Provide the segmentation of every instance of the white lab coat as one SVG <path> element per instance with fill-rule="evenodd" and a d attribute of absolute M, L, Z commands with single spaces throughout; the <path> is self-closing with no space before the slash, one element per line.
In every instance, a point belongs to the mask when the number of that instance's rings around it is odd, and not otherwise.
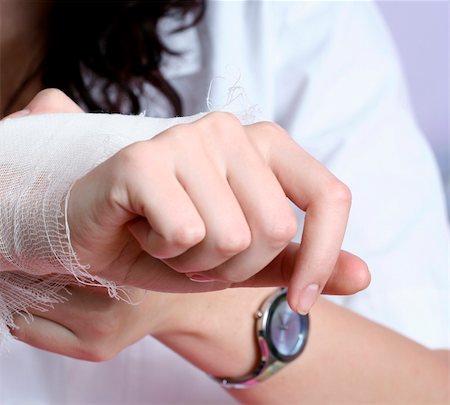
<path fill-rule="evenodd" d="M 188 50 L 179 58 L 167 58 L 164 63 L 164 71 L 181 95 L 188 115 L 205 110 L 208 91 L 213 108 L 229 109 L 242 114 L 244 110 L 257 118 L 274 120 L 287 129 L 296 141 L 325 164 L 352 189 L 353 205 L 344 248 L 367 260 L 372 273 L 372 284 L 368 290 L 351 297 L 338 297 L 333 300 L 430 347 L 449 347 L 448 280 L 448 231 L 443 194 L 437 169 L 430 150 L 411 115 L 396 54 L 375 6 L 369 2 L 334 2 L 218 1 L 210 3 L 206 17 L 200 26 L 167 39 L 174 48 Z M 45 353 L 20 343 L 14 343 L 11 352 L 0 359 L 0 405 L 25 404 L 123 404 L 216 404 L 234 401 L 199 371 L 151 338 L 147 338 L 120 353 L 114 360 L 98 365 Z M 241 96 L 227 106 L 225 89 L 234 86 L 233 98 L 241 87 Z M 150 113 L 158 113 L 154 103 L 147 108 Z"/>

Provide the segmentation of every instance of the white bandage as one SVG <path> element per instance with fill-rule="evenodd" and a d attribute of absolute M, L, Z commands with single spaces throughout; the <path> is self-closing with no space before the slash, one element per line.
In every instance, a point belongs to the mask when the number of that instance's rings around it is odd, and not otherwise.
<path fill-rule="evenodd" d="M 14 328 L 13 315 L 27 313 L 27 308 L 45 309 L 62 299 L 57 293 L 75 277 L 89 279 L 94 283 L 114 288 L 112 283 L 89 275 L 87 264 L 80 264 L 70 245 L 64 211 L 67 196 L 72 184 L 86 173 L 124 147 L 134 142 L 151 138 L 157 134 L 174 125 L 193 121 L 202 115 L 171 119 L 159 119 L 136 116 L 73 113 L 39 115 L 0 121 L 0 349 L 6 338 L 10 337 L 9 328 Z"/>

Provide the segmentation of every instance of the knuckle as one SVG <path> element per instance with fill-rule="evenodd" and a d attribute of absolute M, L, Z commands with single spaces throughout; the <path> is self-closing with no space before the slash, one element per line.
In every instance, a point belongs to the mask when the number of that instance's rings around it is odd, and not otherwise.
<path fill-rule="evenodd" d="M 138 165 L 136 157 L 137 157 L 138 148 L 134 144 L 129 146 L 128 146 L 116 153 L 113 158 L 111 169 L 115 178 L 122 178 L 132 171 L 136 170 Z"/>
<path fill-rule="evenodd" d="M 173 142 L 182 144 L 185 147 L 189 146 L 189 143 L 187 139 L 187 134 L 196 134 L 196 132 L 192 131 L 193 123 L 179 123 L 167 129 L 154 137 L 150 141 L 150 143 L 160 143 L 164 142 L 169 138 Z"/>
<path fill-rule="evenodd" d="M 352 195 L 351 191 L 347 185 L 338 180 L 336 180 L 328 189 L 327 195 L 329 199 L 330 199 L 335 203 L 345 206 L 350 206 L 352 201 Z"/>
<path fill-rule="evenodd" d="M 298 230 L 298 225 L 294 214 L 291 211 L 289 214 L 275 220 L 264 229 L 264 234 L 270 243 L 271 247 L 278 249 L 283 247 L 287 245 L 295 236 Z"/>
<path fill-rule="evenodd" d="M 288 136 L 287 132 L 279 125 L 277 123 L 269 121 L 262 121 L 252 125 L 252 127 L 258 131 L 259 133 L 264 134 L 267 136 L 272 137 Z"/>
<path fill-rule="evenodd" d="M 125 171 L 128 169 L 134 169 L 140 165 L 142 159 L 147 160 L 144 155 L 146 154 L 144 149 L 148 149 L 150 143 L 146 143 L 141 141 L 132 144 L 120 150 L 115 156 L 118 161 L 117 167 L 119 167 L 121 171 Z"/>
<path fill-rule="evenodd" d="M 193 246 L 201 242 L 205 238 L 206 232 L 205 228 L 202 224 L 192 226 L 181 226 L 174 230 L 172 234 L 169 239 L 171 244 L 181 248 L 188 248 Z"/>
<path fill-rule="evenodd" d="M 212 125 L 216 125 L 220 126 L 227 125 L 241 125 L 239 119 L 233 114 L 229 112 L 211 112 L 204 117 L 204 120 Z"/>
<path fill-rule="evenodd" d="M 229 232 L 225 235 L 217 240 L 215 247 L 217 252 L 222 255 L 227 257 L 232 256 L 241 252 L 245 250 L 250 246 L 251 242 L 251 237 L 250 232 L 248 229 L 247 231 L 235 232 Z"/>
<path fill-rule="evenodd" d="M 224 150 L 236 150 L 236 148 L 243 147 L 248 142 L 248 138 L 247 134 L 238 118 L 233 114 L 229 112 L 211 112 L 196 121 L 185 125 L 191 128 L 189 132 L 197 141 L 191 146 L 187 145 L 188 148 L 196 147 L 201 146 L 201 154 L 205 152 L 222 155 Z"/>
<path fill-rule="evenodd" d="M 253 144 L 266 161 L 270 161 L 273 152 L 273 148 L 287 142 L 293 143 L 289 134 L 279 125 L 273 122 L 268 121 L 264 121 L 253 124 L 249 127 L 252 129 L 248 131 L 250 139 Z"/>
<path fill-rule="evenodd" d="M 233 145 L 246 137 L 245 132 L 238 118 L 234 115 L 228 112 L 213 112 L 204 117 L 203 123 L 206 125 L 202 132 L 207 139 L 211 139 L 212 134 L 215 138 L 220 139 L 222 143 Z"/>
<path fill-rule="evenodd" d="M 125 191 L 123 186 L 126 185 L 130 186 L 136 184 L 137 179 L 141 178 L 138 174 L 147 175 L 152 168 L 152 166 L 156 164 L 152 150 L 152 145 L 149 143 L 144 141 L 142 142 L 137 142 L 126 147 L 118 152 L 106 163 L 111 181 L 111 185 L 116 187 L 111 188 L 109 197 L 111 201 L 115 201 L 117 194 L 121 197 L 124 191 Z"/>

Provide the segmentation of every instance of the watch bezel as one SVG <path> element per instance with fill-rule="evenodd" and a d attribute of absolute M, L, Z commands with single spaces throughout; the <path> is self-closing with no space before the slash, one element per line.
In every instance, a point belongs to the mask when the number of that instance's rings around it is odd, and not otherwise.
<path fill-rule="evenodd" d="M 268 331 L 268 326 L 269 317 L 275 312 L 275 308 L 280 301 L 288 299 L 286 296 L 287 288 L 281 288 L 265 299 L 255 315 L 256 321 L 255 325 L 257 338 L 260 351 L 260 361 L 257 367 L 249 374 L 236 378 L 221 377 L 209 376 L 214 380 L 226 388 L 241 389 L 249 388 L 265 380 L 277 372 L 301 354 L 307 344 L 309 332 L 309 315 L 305 316 L 295 313 L 302 318 L 301 331 L 304 336 L 295 354 L 289 356 L 283 355 L 273 346 L 271 337 Z"/>
<path fill-rule="evenodd" d="M 294 360 L 301 354 L 305 347 L 308 339 L 309 321 L 308 315 L 301 315 L 294 311 L 291 312 L 298 318 L 300 325 L 300 331 L 298 341 L 295 348 L 295 352 L 290 355 L 280 353 L 274 343 L 270 326 L 273 315 L 281 304 L 287 301 L 287 294 L 285 289 L 281 289 L 273 298 L 267 307 L 259 329 L 258 334 L 266 341 L 272 355 L 278 360 L 284 363 L 288 363 Z"/>

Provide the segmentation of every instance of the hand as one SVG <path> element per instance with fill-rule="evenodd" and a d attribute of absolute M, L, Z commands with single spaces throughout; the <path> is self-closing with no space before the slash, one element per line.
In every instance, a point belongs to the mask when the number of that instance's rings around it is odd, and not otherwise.
<path fill-rule="evenodd" d="M 244 321 L 250 320 L 249 314 L 253 314 L 271 290 L 266 288 L 232 289 L 202 294 L 167 294 L 133 288 L 126 288 L 127 300 L 135 304 L 111 298 L 105 288 L 71 285 L 66 287 L 67 293 L 61 290 L 61 295 L 67 297 L 67 302 L 55 304 L 53 309 L 42 311 L 35 309 L 27 309 L 33 316 L 32 321 L 18 314 L 14 318 L 17 329 L 10 330 L 19 340 L 43 350 L 83 360 L 98 362 L 110 359 L 130 345 L 148 335 L 152 335 L 166 344 L 173 344 L 175 349 L 179 343 L 198 331 L 199 320 L 209 317 L 216 319 L 221 316 L 232 317 L 232 324 L 249 329 L 248 336 L 252 336 L 253 323 L 244 322 L 240 324 L 240 318 Z M 349 287 L 357 287 L 357 269 L 351 267 L 352 259 L 345 252 L 339 257 L 341 262 L 325 287 L 327 293 L 355 293 Z M 239 302 L 239 313 L 235 312 L 234 302 Z M 262 284 L 264 276 L 254 282 Z M 244 355 L 251 357 L 255 355 L 252 351 Z M 289 249 L 296 250 L 297 246 L 293 243 Z M 180 350 L 186 350 L 185 344 L 181 343 Z M 267 268 L 268 274 L 274 274 Z M 268 277 L 267 284 L 272 284 Z"/>
<path fill-rule="evenodd" d="M 170 314 L 171 308 L 164 304 L 176 298 L 176 294 L 168 294 L 149 292 L 134 288 L 126 288 L 127 298 L 135 304 L 111 298 L 105 288 L 70 285 L 60 295 L 67 298 L 67 302 L 55 305 L 53 309 L 44 312 L 30 309 L 32 320 L 17 314 L 14 319 L 17 329 L 10 330 L 18 339 L 35 347 L 55 353 L 83 360 L 94 361 L 104 361 L 113 357 L 125 348 L 151 333 L 159 330 L 162 318 Z"/>
<path fill-rule="evenodd" d="M 206 332 L 198 329 L 198 325 L 213 319 L 222 318 L 226 320 L 229 329 L 233 324 L 242 332 L 243 327 L 249 338 L 253 336 L 254 326 L 251 315 L 258 309 L 263 299 L 271 293 L 272 288 L 242 288 L 199 294 L 167 294 L 133 288 L 126 288 L 127 300 L 135 304 L 111 298 L 105 288 L 70 285 L 60 294 L 67 298 L 67 302 L 55 304 L 53 309 L 42 311 L 31 308 L 27 310 L 34 316 L 31 321 L 25 317 L 16 314 L 14 321 L 17 327 L 11 331 L 18 339 L 40 349 L 78 359 L 96 362 L 109 360 L 130 345 L 148 335 L 152 335 L 181 353 L 189 352 L 189 343 L 193 336 L 199 337 Z M 342 264 L 336 268 L 339 275 L 331 277 L 325 288 L 328 293 L 344 292 L 356 277 L 350 265 Z M 243 362 L 243 370 L 235 370 L 237 375 L 247 373 L 245 363 L 253 364 L 257 349 L 253 339 L 249 339 L 252 350 L 245 350 L 239 355 L 250 357 Z M 221 333 L 216 321 L 205 328 L 215 330 L 219 342 Z M 343 254 L 343 261 L 351 263 Z M 239 302 L 239 309 L 237 312 L 235 302 Z M 293 243 L 291 250 L 298 249 Z"/>
<path fill-rule="evenodd" d="M 348 189 L 315 160 L 295 144 L 282 129 L 273 124 L 261 123 L 243 127 L 232 115 L 211 114 L 191 124 L 178 126 L 162 133 L 150 141 L 136 143 L 124 149 L 79 180 L 73 187 L 69 205 L 69 220 L 73 245 L 82 262 L 90 264 L 92 273 L 117 282 L 162 291 L 205 291 L 243 285 L 289 285 L 289 303 L 301 312 L 307 312 L 333 272 L 335 277 L 345 273 L 347 277 L 344 289 L 336 292 L 354 292 L 367 285 L 369 277 L 364 262 L 348 253 L 339 253 L 350 205 L 350 195 Z M 26 107 L 32 113 L 72 111 L 79 112 L 79 108 L 59 91 L 43 91 Z M 307 213 L 301 247 L 288 245 L 296 230 L 295 218 L 287 202 L 286 195 Z M 209 283 L 194 283 L 182 273 L 193 279 L 199 278 L 216 280 Z M 300 297 L 306 298 L 306 302 L 299 302 Z"/>
<path fill-rule="evenodd" d="M 11 331 L 20 341 L 43 350 L 78 359 L 94 362 L 106 361 L 114 357 L 122 350 L 150 334 L 168 345 L 172 340 L 182 342 L 183 348 L 194 334 L 198 339 L 207 330 L 216 328 L 214 319 L 223 317 L 228 327 L 237 321 L 243 324 L 239 327 L 248 330 L 249 341 L 253 343 L 254 324 L 252 315 L 266 296 L 274 289 L 270 288 L 232 289 L 201 294 L 175 294 L 151 292 L 135 288 L 126 288 L 127 297 L 134 305 L 120 300 L 111 298 L 104 288 L 69 285 L 62 294 L 68 301 L 56 304 L 48 311 L 29 309 L 32 319 L 16 314 L 14 320 L 17 327 Z M 237 314 L 234 306 L 230 307 L 231 302 L 239 302 L 240 309 Z M 252 356 L 256 355 L 257 349 L 256 345 L 247 355 Z M 204 321 L 205 330 L 198 327 L 200 318 Z M 230 317 L 232 311 L 234 315 Z"/>

